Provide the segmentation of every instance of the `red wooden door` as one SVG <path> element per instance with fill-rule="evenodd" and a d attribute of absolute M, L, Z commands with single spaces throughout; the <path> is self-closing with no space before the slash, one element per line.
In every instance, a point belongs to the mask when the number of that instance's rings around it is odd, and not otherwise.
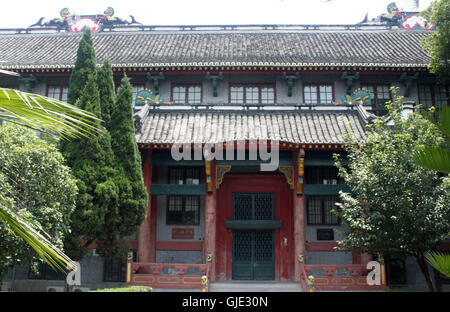
<path fill-rule="evenodd" d="M 215 268 L 216 276 L 216 280 L 231 280 L 232 276 L 232 256 L 233 230 L 225 226 L 225 220 L 232 220 L 233 206 L 233 193 L 274 193 L 274 220 L 282 221 L 282 226 L 274 230 L 275 259 L 275 279 L 281 281 L 294 280 L 294 258 L 292 210 L 292 192 L 283 175 L 247 174 L 237 174 L 235 175 L 226 175 L 223 183 L 217 193 L 216 254 L 217 259 Z"/>

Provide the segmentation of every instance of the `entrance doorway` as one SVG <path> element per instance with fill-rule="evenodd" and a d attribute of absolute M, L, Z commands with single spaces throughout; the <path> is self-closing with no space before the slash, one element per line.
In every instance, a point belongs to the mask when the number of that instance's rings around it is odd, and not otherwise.
<path fill-rule="evenodd" d="M 275 280 L 274 259 L 274 238 L 273 231 L 263 230 L 248 231 L 244 230 L 233 230 L 233 248 L 232 271 L 232 280 Z"/>
<path fill-rule="evenodd" d="M 254 230 L 233 230 L 232 271 L 232 279 L 237 280 L 275 280 L 275 274 L 274 231 L 270 230 L 256 229 L 254 221 L 274 221 L 274 193 L 233 193 L 233 220 L 240 222 L 243 229 L 248 228 L 255 228 Z"/>
<path fill-rule="evenodd" d="M 294 269 L 295 259 L 294 255 L 292 207 L 292 192 L 284 176 L 280 174 L 226 174 L 217 194 L 216 246 L 215 281 L 246 280 L 264 280 L 291 281 L 295 279 Z"/>

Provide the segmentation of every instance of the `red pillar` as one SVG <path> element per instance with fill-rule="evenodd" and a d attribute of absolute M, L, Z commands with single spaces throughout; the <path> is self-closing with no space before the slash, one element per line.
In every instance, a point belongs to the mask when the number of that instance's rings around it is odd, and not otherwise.
<path fill-rule="evenodd" d="M 294 160 L 293 158 L 294 167 L 294 182 L 293 199 L 294 237 L 295 249 L 294 247 L 295 255 L 295 280 L 298 281 L 301 273 L 300 268 L 301 265 L 298 260 L 299 255 L 303 255 L 304 259 L 306 259 L 306 233 L 305 228 L 306 202 L 304 192 L 303 181 L 299 178 L 300 172 L 300 165 L 299 158 L 301 152 L 304 158 L 304 151 L 293 151 Z M 302 177 L 303 179 L 303 173 L 301 173 Z"/>
<path fill-rule="evenodd" d="M 207 190 L 205 198 L 205 222 L 204 245 L 204 254 L 205 260 L 210 270 L 210 281 L 214 281 L 215 277 L 215 264 L 217 260 L 216 253 L 216 164 L 215 160 L 213 160 L 206 164 Z M 210 263 L 208 263 L 208 258 L 212 259 Z"/>
<path fill-rule="evenodd" d="M 146 160 L 142 166 L 145 187 L 146 187 L 148 194 L 148 204 L 146 208 L 146 216 L 143 222 L 140 227 L 139 231 L 138 244 L 138 261 L 144 263 L 155 263 L 155 257 L 154 244 L 152 243 L 153 239 L 151 236 L 152 228 L 152 218 L 154 217 L 152 214 L 152 199 L 150 194 L 150 190 L 152 181 L 152 167 L 151 163 L 152 151 L 148 150 L 146 156 Z"/>

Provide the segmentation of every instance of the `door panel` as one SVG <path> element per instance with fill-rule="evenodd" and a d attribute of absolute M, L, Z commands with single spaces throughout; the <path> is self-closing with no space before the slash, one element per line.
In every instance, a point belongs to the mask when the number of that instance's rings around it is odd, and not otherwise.
<path fill-rule="evenodd" d="M 274 262 L 274 233 L 270 230 L 257 230 L 253 231 L 235 230 L 233 233 L 233 248 L 232 271 L 232 278 L 236 280 L 273 280 L 275 277 Z"/>

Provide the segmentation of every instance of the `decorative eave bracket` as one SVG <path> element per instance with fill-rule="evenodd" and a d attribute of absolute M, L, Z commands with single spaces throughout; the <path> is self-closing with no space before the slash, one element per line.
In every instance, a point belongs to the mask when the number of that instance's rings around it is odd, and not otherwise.
<path fill-rule="evenodd" d="M 216 168 L 216 189 L 219 189 L 221 184 L 223 183 L 223 181 L 225 174 L 231 171 L 232 167 L 232 165 L 217 165 Z"/>
<path fill-rule="evenodd" d="M 30 76 L 26 77 L 19 77 L 19 81 L 25 85 L 25 88 L 26 92 L 32 92 L 33 87 L 39 82 L 38 78 L 34 76 L 31 74 Z"/>
<path fill-rule="evenodd" d="M 287 82 L 288 90 L 288 97 L 291 97 L 292 95 L 292 91 L 295 80 L 296 81 L 299 79 L 300 75 L 298 72 L 294 75 L 287 75 L 286 72 L 283 72 L 282 76 L 282 80 L 286 81 Z"/>
<path fill-rule="evenodd" d="M 165 77 L 163 73 L 159 73 L 159 75 L 156 75 L 152 76 L 149 72 L 147 75 L 147 81 L 148 79 L 151 83 L 152 82 L 154 94 L 156 96 L 160 94 L 159 91 L 159 87 L 160 81 L 164 80 L 165 78 Z"/>
<path fill-rule="evenodd" d="M 278 168 L 278 169 L 285 177 L 287 181 L 287 182 L 292 190 L 294 189 L 294 169 L 292 165 L 280 165 Z"/>
<path fill-rule="evenodd" d="M 359 79 L 359 72 L 357 72 L 353 75 L 350 75 L 346 72 L 344 72 L 340 78 L 340 79 L 345 81 L 346 87 L 346 93 L 347 95 L 351 95 L 354 82 L 354 81 Z"/>
<path fill-rule="evenodd" d="M 218 89 L 217 91 L 218 86 L 218 82 L 219 80 L 223 80 L 223 73 L 221 72 L 218 73 L 218 75 L 212 75 L 208 72 L 207 71 L 205 79 L 211 81 L 213 86 L 213 96 L 216 97 L 218 96 Z"/>
<path fill-rule="evenodd" d="M 419 77 L 419 73 L 415 73 L 414 75 L 409 75 L 405 72 L 401 75 L 400 80 L 402 82 L 405 87 L 404 97 L 409 97 L 410 95 L 411 88 L 416 81 L 417 81 Z"/>

